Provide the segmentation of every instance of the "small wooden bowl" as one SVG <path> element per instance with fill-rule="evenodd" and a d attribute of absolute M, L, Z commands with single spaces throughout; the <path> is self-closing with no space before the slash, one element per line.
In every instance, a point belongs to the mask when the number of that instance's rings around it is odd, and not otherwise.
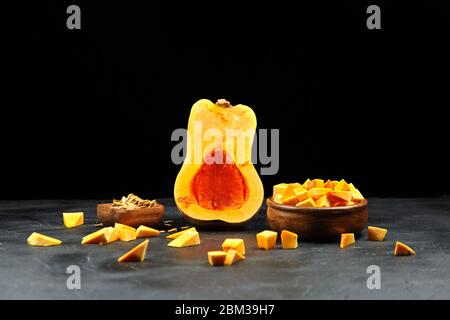
<path fill-rule="evenodd" d="M 116 222 L 119 223 L 134 227 L 137 227 L 141 225 L 149 226 L 149 227 L 161 225 L 164 212 L 164 206 L 161 204 L 157 204 L 156 206 L 148 208 L 133 209 L 129 209 L 117 208 L 113 207 L 112 203 L 108 203 L 104 204 L 97 204 L 97 216 L 101 223 L 105 226 L 113 226 Z"/>
<path fill-rule="evenodd" d="M 368 204 L 367 199 L 356 205 L 338 207 L 316 208 L 307 208 L 283 205 L 274 202 L 271 198 L 267 198 L 267 220 L 269 225 L 272 230 L 280 232 L 286 230 L 297 233 L 301 240 L 322 242 L 327 241 L 337 241 L 342 233 L 353 233 L 358 234 L 366 227 L 368 220 Z"/>

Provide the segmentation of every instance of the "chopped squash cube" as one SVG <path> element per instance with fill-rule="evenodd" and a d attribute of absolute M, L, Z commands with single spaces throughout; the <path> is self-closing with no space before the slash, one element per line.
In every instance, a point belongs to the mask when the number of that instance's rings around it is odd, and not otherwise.
<path fill-rule="evenodd" d="M 281 200 L 281 204 L 286 205 L 295 205 L 298 201 L 298 199 L 296 195 L 294 194 L 295 195 L 287 196 L 282 196 Z"/>
<path fill-rule="evenodd" d="M 401 242 L 397 241 L 395 246 L 394 253 L 395 256 L 408 255 L 415 255 L 415 251 L 411 248 L 405 244 Z"/>
<path fill-rule="evenodd" d="M 345 180 L 343 179 L 337 183 L 334 188 L 334 190 L 339 191 L 351 191 L 349 186 Z"/>
<path fill-rule="evenodd" d="M 235 250 L 239 252 L 240 254 L 245 255 L 245 247 L 244 240 L 242 239 L 225 239 L 223 243 L 222 242 L 222 247 L 223 251 L 227 252 L 229 250 Z"/>
<path fill-rule="evenodd" d="M 316 205 L 313 199 L 309 198 L 296 204 L 296 207 L 316 207 Z"/>
<path fill-rule="evenodd" d="M 221 266 L 225 264 L 225 261 L 227 256 L 227 252 L 221 251 L 209 251 L 208 254 L 208 261 L 211 266 Z"/>
<path fill-rule="evenodd" d="M 118 258 L 118 262 L 140 262 L 144 261 L 146 252 L 148 247 L 149 240 L 147 239 L 142 242 L 120 257 Z"/>
<path fill-rule="evenodd" d="M 315 202 L 317 207 L 330 207 L 331 205 L 329 200 L 327 196 L 327 194 L 326 194 L 321 197 Z"/>
<path fill-rule="evenodd" d="M 135 240 L 137 235 L 136 233 L 136 229 L 132 227 L 123 224 L 117 223 L 116 222 L 114 227 L 117 231 L 119 235 L 119 239 L 122 241 L 130 241 Z"/>
<path fill-rule="evenodd" d="M 54 246 L 62 244 L 62 241 L 58 239 L 51 237 L 35 232 L 34 232 L 28 237 L 27 241 L 28 245 L 33 246 Z"/>
<path fill-rule="evenodd" d="M 312 181 L 314 189 L 315 188 L 324 188 L 324 180 L 320 179 L 313 179 Z"/>
<path fill-rule="evenodd" d="M 191 230 L 192 231 L 187 231 L 175 239 L 168 243 L 168 246 L 173 247 L 186 247 L 190 246 L 199 245 L 200 243 L 200 239 L 199 234 L 197 231 Z"/>
<path fill-rule="evenodd" d="M 360 191 L 358 189 L 354 189 L 350 191 L 352 196 L 352 201 L 360 202 L 360 201 L 364 200 L 364 198 Z"/>
<path fill-rule="evenodd" d="M 297 183 L 289 183 L 282 195 L 282 198 L 285 198 L 296 195 L 295 194 L 294 191 L 294 189 L 299 188 L 303 188 L 303 186 L 301 184 Z"/>
<path fill-rule="evenodd" d="M 334 189 L 334 185 L 332 181 L 331 180 L 327 180 L 324 184 L 324 186 L 322 187 L 327 188 Z"/>
<path fill-rule="evenodd" d="M 184 233 L 190 231 L 197 231 L 195 227 L 191 227 L 191 228 L 186 229 L 169 235 L 165 237 L 168 239 L 172 239 L 172 240 L 177 238 L 183 234 Z"/>
<path fill-rule="evenodd" d="M 90 234 L 89 234 L 82 238 L 81 244 L 104 244 L 109 242 L 110 238 L 111 229 L 107 228 L 109 227 L 105 227 Z"/>
<path fill-rule="evenodd" d="M 136 232 L 136 238 L 151 237 L 157 236 L 160 234 L 159 230 L 154 229 L 143 225 L 139 226 Z"/>
<path fill-rule="evenodd" d="M 231 265 L 237 262 L 238 261 L 246 259 L 244 258 L 246 257 L 236 250 L 231 249 L 227 251 L 226 257 L 224 263 L 226 265 Z"/>
<path fill-rule="evenodd" d="M 110 243 L 120 240 L 119 233 L 114 227 L 107 227 L 108 230 L 106 236 L 107 234 L 107 242 L 105 243 Z"/>
<path fill-rule="evenodd" d="M 303 187 L 307 190 L 308 190 L 314 187 L 314 183 L 308 178 L 303 184 Z"/>
<path fill-rule="evenodd" d="M 354 190 L 357 188 L 352 184 L 354 183 L 349 183 L 348 185 L 350 189 L 350 191 Z"/>
<path fill-rule="evenodd" d="M 316 200 L 323 196 L 324 195 L 332 191 L 332 189 L 326 188 L 310 188 L 312 189 L 308 190 L 308 196 L 313 199 Z"/>
<path fill-rule="evenodd" d="M 269 250 L 270 249 L 274 249 L 275 247 L 277 236 L 277 232 L 266 230 L 262 232 L 261 232 L 256 235 L 258 247 L 261 249 Z"/>
<path fill-rule="evenodd" d="M 351 201 L 338 201 L 340 202 L 335 202 L 331 203 L 331 207 L 337 207 L 346 206 L 350 206 L 355 205 L 355 203 Z"/>
<path fill-rule="evenodd" d="M 294 194 L 295 194 L 297 198 L 297 202 L 300 202 L 306 200 L 308 197 L 308 191 L 302 187 L 299 187 L 294 189 Z"/>
<path fill-rule="evenodd" d="M 281 240 L 282 248 L 285 249 L 294 249 L 298 247 L 298 245 L 297 238 L 298 238 L 297 234 L 294 233 L 286 230 L 282 230 L 281 235 Z"/>
<path fill-rule="evenodd" d="M 350 202 L 352 199 L 352 193 L 349 191 L 332 191 L 327 194 L 327 196 L 331 203 L 340 202 Z"/>
<path fill-rule="evenodd" d="M 74 212 L 72 213 L 63 213 L 63 220 L 64 224 L 67 228 L 71 228 L 79 226 L 83 224 L 84 224 L 84 213 L 82 212 Z"/>
<path fill-rule="evenodd" d="M 355 243 L 355 238 L 353 233 L 344 233 L 342 234 L 341 235 L 340 248 L 344 248 L 347 247 L 352 244 Z"/>
<path fill-rule="evenodd" d="M 387 229 L 370 226 L 368 228 L 368 240 L 371 241 L 383 241 L 388 231 Z"/>
<path fill-rule="evenodd" d="M 274 185 L 273 188 L 273 198 L 274 198 L 279 195 L 283 195 L 283 194 L 286 190 L 288 186 L 288 184 L 286 183 L 279 183 L 281 184 Z"/>

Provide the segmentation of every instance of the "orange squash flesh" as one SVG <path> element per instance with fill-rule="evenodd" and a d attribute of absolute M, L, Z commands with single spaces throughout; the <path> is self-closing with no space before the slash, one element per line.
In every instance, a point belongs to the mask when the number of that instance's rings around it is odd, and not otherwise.
<path fill-rule="evenodd" d="M 416 254 L 414 250 L 405 244 L 401 242 L 397 241 L 395 246 L 394 253 L 395 256 L 414 255 Z"/>
<path fill-rule="evenodd" d="M 355 238 L 353 233 L 343 233 L 345 234 L 341 234 L 340 248 L 342 249 L 349 246 L 354 243 L 355 243 Z"/>
<path fill-rule="evenodd" d="M 193 188 L 193 192 L 200 206 L 207 209 L 214 210 L 219 210 L 236 209 L 240 208 L 245 201 L 246 197 L 246 183 L 241 173 L 234 163 L 227 163 L 228 158 L 224 150 L 218 150 L 222 155 L 222 163 L 212 163 L 210 164 L 204 163 L 194 178 Z M 216 150 L 212 150 L 210 156 L 215 157 Z"/>

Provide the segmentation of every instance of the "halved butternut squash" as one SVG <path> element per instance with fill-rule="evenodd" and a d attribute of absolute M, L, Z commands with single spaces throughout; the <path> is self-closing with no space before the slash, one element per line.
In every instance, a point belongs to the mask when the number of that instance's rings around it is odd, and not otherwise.
<path fill-rule="evenodd" d="M 238 105 L 232 106 L 227 100 L 221 99 L 216 104 L 205 98 L 195 103 L 189 115 L 186 157 L 175 182 L 174 189 L 174 196 L 176 204 L 181 213 L 193 224 L 202 225 L 233 225 L 245 223 L 258 212 L 263 202 L 264 194 L 262 182 L 251 161 L 251 152 L 256 126 L 256 118 L 252 109 L 244 105 Z"/>

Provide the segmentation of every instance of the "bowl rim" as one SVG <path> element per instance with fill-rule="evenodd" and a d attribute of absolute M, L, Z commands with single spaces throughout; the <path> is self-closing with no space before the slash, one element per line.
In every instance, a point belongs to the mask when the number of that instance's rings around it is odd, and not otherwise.
<path fill-rule="evenodd" d="M 279 210 L 284 211 L 300 214 L 314 215 L 335 214 L 343 214 L 351 212 L 359 211 L 362 209 L 367 208 L 368 204 L 367 198 L 360 203 L 353 205 L 348 206 L 330 207 L 316 208 L 318 207 L 295 207 L 295 206 L 279 204 L 273 201 L 272 196 L 267 198 L 266 202 L 269 207 Z"/>

